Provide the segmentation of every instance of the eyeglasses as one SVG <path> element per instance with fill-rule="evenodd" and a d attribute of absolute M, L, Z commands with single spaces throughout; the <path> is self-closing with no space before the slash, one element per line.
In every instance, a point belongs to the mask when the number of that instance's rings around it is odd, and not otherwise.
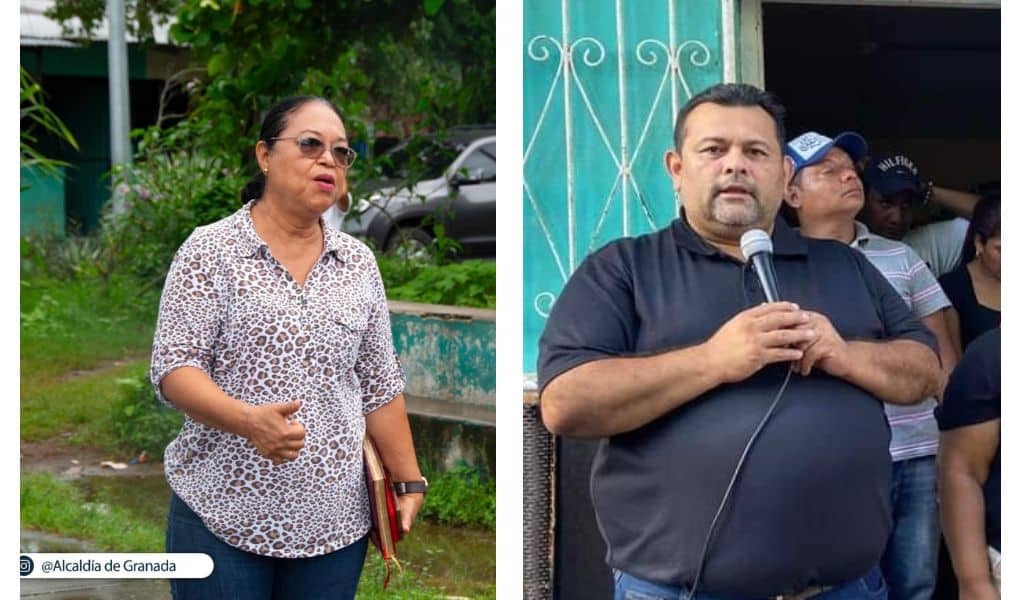
<path fill-rule="evenodd" d="M 309 136 L 293 136 L 289 137 L 274 137 L 268 141 L 289 140 L 295 140 L 302 155 L 308 158 L 318 158 L 322 155 L 325 146 L 324 142 L 315 137 Z M 332 156 L 337 165 L 347 168 L 353 165 L 358 155 L 357 152 L 346 146 L 338 145 L 331 147 L 330 151 Z"/>

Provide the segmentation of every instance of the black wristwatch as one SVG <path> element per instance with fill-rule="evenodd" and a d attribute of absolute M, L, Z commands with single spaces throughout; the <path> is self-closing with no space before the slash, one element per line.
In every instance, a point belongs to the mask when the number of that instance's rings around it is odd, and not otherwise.
<path fill-rule="evenodd" d="M 421 477 L 421 480 L 417 481 L 399 482 L 393 482 L 392 486 L 396 494 L 401 495 L 415 493 L 421 493 L 426 495 L 428 490 L 429 485 L 428 481 L 425 477 Z"/>

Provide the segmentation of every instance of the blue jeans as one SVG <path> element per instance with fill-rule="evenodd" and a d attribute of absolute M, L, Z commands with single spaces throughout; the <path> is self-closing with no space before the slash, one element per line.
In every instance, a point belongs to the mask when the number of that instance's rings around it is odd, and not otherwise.
<path fill-rule="evenodd" d="M 937 498 L 937 469 L 934 455 L 895 462 L 892 466 L 891 494 L 893 509 L 893 530 L 881 562 L 882 569 L 893 600 L 931 600 L 935 584 L 940 531 Z"/>
<path fill-rule="evenodd" d="M 686 600 L 690 588 L 662 584 L 639 579 L 619 570 L 614 570 L 615 600 Z M 813 596 L 809 600 L 888 600 L 887 588 L 879 568 L 875 567 L 863 577 L 832 588 L 824 593 Z M 773 600 L 769 598 L 741 598 L 734 596 L 723 596 L 704 593 L 698 590 L 692 600 Z"/>
<path fill-rule="evenodd" d="M 172 597 L 176 600 L 263 600 L 350 599 L 354 598 L 366 553 L 369 536 L 335 552 L 310 558 L 286 559 L 261 556 L 232 547 L 210 533 L 201 520 L 177 495 L 172 492 L 166 539 L 167 552 L 200 552 L 210 555 L 214 563 L 214 572 L 205 579 L 171 579 Z"/>

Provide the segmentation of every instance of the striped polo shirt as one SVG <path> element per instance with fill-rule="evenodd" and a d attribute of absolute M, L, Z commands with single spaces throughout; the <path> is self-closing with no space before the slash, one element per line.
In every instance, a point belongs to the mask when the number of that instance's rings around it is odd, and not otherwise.
<path fill-rule="evenodd" d="M 865 256 L 884 276 L 904 300 L 916 318 L 921 319 L 949 306 L 950 302 L 926 264 L 910 247 L 903 243 L 872 234 L 864 224 L 855 221 L 855 238 L 851 246 L 861 251 Z M 938 429 L 933 413 L 937 401 L 931 396 L 923 402 L 912 406 L 895 405 L 886 403 L 884 407 L 892 432 L 890 453 L 894 462 L 925 456 L 935 456 L 938 446 Z"/>

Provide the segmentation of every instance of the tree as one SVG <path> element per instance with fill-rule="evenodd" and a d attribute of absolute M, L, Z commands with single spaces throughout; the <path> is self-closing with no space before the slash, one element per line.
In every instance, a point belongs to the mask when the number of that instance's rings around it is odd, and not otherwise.
<path fill-rule="evenodd" d="M 370 127 L 404 137 L 417 130 L 436 130 L 460 123 L 493 123 L 495 118 L 495 0 L 331 0 L 126 0 L 130 31 L 145 40 L 152 37 L 153 24 L 167 22 L 173 15 L 172 40 L 191 47 L 197 65 L 205 69 L 206 76 L 192 82 L 193 117 L 205 123 L 204 138 L 217 148 L 247 154 L 263 111 L 278 98 L 299 92 L 328 96 L 344 110 L 347 125 L 360 137 Z M 104 15 L 105 0 L 59 0 L 49 14 L 68 30 L 77 16 L 84 34 L 93 36 Z"/>
<path fill-rule="evenodd" d="M 45 11 L 45 15 L 61 23 L 63 35 L 88 39 L 94 37 L 105 16 L 107 0 L 55 0 L 54 5 Z M 184 0 L 125 0 L 126 24 L 127 33 L 140 41 L 149 42 L 153 40 L 154 24 L 167 24 L 182 4 Z"/>

